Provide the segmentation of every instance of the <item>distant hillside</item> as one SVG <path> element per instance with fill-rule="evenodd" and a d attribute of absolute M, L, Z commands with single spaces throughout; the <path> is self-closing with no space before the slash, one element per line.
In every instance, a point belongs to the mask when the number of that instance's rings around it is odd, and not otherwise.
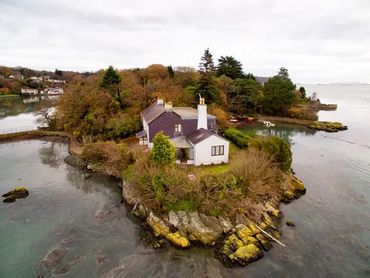
<path fill-rule="evenodd" d="M 41 90 L 46 88 L 53 87 L 64 87 L 64 84 L 69 82 L 75 77 L 82 74 L 81 73 L 69 71 L 63 71 L 56 69 L 55 72 L 42 70 L 42 71 L 30 69 L 22 67 L 12 67 L 0 66 L 0 95 L 20 94 L 22 88 L 28 88 Z"/>

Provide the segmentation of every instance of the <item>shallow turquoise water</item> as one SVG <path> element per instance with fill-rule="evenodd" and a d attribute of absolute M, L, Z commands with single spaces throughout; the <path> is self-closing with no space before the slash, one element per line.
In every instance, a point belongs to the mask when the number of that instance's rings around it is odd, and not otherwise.
<path fill-rule="evenodd" d="M 213 257 L 213 250 L 196 248 L 182 252 L 171 247 L 155 250 L 141 238 L 145 236 L 138 221 L 130 216 L 130 210 L 120 203 L 120 192 L 114 180 L 97 175 L 85 181 L 80 171 L 66 165 L 62 160 L 67 153 L 66 144 L 33 140 L 14 143 L 0 144 L 0 192 L 4 192 L 16 185 L 25 185 L 30 188 L 31 196 L 11 204 L 0 203 L 0 277 L 35 277 L 40 274 L 50 278 L 52 269 L 44 269 L 40 262 L 47 253 L 57 247 L 67 251 L 66 257 L 57 265 L 70 267 L 69 272 L 62 277 L 100 277 L 116 266 L 124 266 L 120 277 L 337 277 L 363 277 L 370 276 L 370 133 L 370 86 L 305 86 L 309 94 L 316 91 L 323 102 L 338 103 L 338 111 L 320 112 L 320 120 L 338 120 L 348 125 L 350 130 L 337 133 L 314 132 L 301 128 L 281 124 L 267 131 L 288 138 L 293 144 L 293 170 L 305 183 L 308 190 L 306 195 L 288 205 L 281 205 L 284 216 L 283 221 L 290 220 L 297 224 L 294 228 L 282 226 L 282 240 L 288 248 L 277 245 L 260 260 L 243 268 L 227 269 Z M 77 257 L 80 262 L 73 264 Z"/>

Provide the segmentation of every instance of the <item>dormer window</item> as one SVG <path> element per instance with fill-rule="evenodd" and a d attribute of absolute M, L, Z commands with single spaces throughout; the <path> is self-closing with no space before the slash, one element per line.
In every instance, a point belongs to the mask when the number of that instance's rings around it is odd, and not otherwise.
<path fill-rule="evenodd" d="M 175 132 L 177 133 L 181 133 L 182 131 L 182 125 L 180 124 L 175 124 Z"/>

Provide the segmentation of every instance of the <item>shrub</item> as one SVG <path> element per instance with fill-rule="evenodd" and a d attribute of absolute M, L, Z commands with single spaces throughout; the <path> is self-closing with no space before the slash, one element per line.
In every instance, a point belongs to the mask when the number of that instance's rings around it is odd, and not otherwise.
<path fill-rule="evenodd" d="M 171 167 L 155 164 L 148 156 L 144 154 L 137 160 L 130 175 L 130 181 L 142 194 L 146 206 L 158 210 L 165 211 L 173 209 L 192 209 L 196 210 L 198 206 L 195 199 L 191 198 L 194 196 L 195 181 L 192 181 L 188 178 L 186 170 L 175 167 Z"/>
<path fill-rule="evenodd" d="M 84 146 L 82 156 L 93 169 L 94 170 L 118 177 L 120 177 L 123 170 L 133 163 L 133 154 L 129 150 L 125 144 L 118 144 L 112 141 L 105 142 L 99 142 L 87 144 Z"/>
<path fill-rule="evenodd" d="M 153 141 L 153 148 L 151 152 L 151 158 L 155 164 L 160 165 L 174 165 L 176 160 L 176 150 L 175 148 L 170 141 L 168 136 L 164 135 L 163 132 L 159 132 L 154 136 Z"/>
<path fill-rule="evenodd" d="M 248 146 L 248 144 L 251 140 L 253 138 L 256 136 L 254 132 L 251 131 L 247 132 L 244 131 L 244 132 L 234 128 L 227 128 L 224 133 L 226 138 L 227 138 L 230 140 L 240 148 Z"/>
<path fill-rule="evenodd" d="M 257 198 L 269 195 L 274 195 L 278 194 L 280 187 L 278 182 L 278 178 L 280 175 L 279 170 L 276 163 L 271 155 L 254 148 L 250 148 L 242 152 L 235 158 L 232 164 L 231 171 L 238 179 L 238 183 L 246 196 L 253 198 Z"/>
<path fill-rule="evenodd" d="M 292 153 L 290 148 L 290 144 L 285 141 L 279 137 L 273 136 L 266 137 L 256 137 L 250 142 L 250 146 L 257 148 L 257 149 L 267 153 L 273 157 L 274 161 L 278 163 L 280 169 L 284 171 L 290 170 L 292 161 Z"/>

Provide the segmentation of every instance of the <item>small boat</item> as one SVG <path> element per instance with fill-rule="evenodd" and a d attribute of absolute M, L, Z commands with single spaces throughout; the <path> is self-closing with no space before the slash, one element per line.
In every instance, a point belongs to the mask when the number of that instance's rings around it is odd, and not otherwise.
<path fill-rule="evenodd" d="M 229 119 L 229 121 L 234 123 L 238 122 L 238 119 L 233 117 Z"/>
<path fill-rule="evenodd" d="M 267 127 L 271 127 L 275 126 L 275 124 L 270 122 L 271 121 L 263 121 L 263 124 Z"/>
<path fill-rule="evenodd" d="M 250 122 L 254 121 L 254 118 L 252 117 L 247 117 L 247 121 Z"/>

